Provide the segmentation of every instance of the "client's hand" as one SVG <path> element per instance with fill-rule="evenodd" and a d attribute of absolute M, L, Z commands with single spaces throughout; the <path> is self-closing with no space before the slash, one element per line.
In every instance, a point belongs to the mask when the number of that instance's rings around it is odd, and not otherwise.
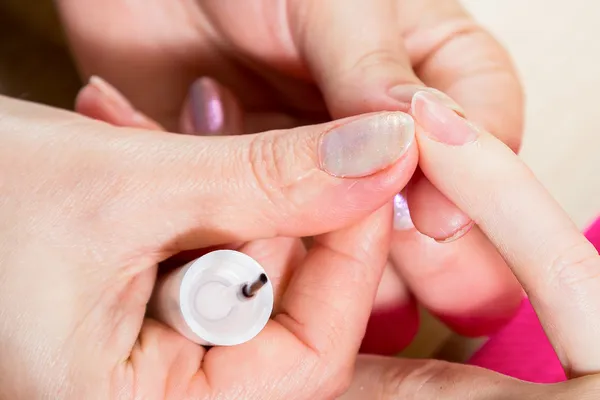
<path fill-rule="evenodd" d="M 372 114 L 316 126 L 235 137 L 205 138 L 114 127 L 70 113 L 0 97 L 0 365 L 0 397 L 11 399 L 183 399 L 318 399 L 334 397 L 346 389 L 385 262 L 391 231 L 389 199 L 405 185 L 416 168 L 417 156 L 412 120 L 402 113 Z M 276 315 L 259 336 L 240 347 L 205 349 L 190 342 L 158 322 L 144 318 L 159 263 L 180 251 L 262 238 L 317 235 L 315 245 L 294 271 L 284 291 L 276 284 Z M 283 278 L 289 271 L 269 271 L 272 276 Z"/>
<path fill-rule="evenodd" d="M 535 400 L 596 399 L 600 391 L 600 276 L 600 258 L 597 251 L 584 237 L 521 161 L 505 146 L 489 134 L 469 124 L 430 96 L 418 94 L 414 99 L 412 112 L 416 120 L 421 169 L 436 187 L 470 216 L 501 252 L 526 290 L 547 334 L 572 381 L 553 385 L 536 385 L 522 382 L 481 369 L 432 361 L 415 361 L 369 357 L 360 358 L 351 390 L 342 398 L 346 400 L 361 400 L 367 398 L 386 400 L 410 398 L 415 400 L 512 399 Z"/>

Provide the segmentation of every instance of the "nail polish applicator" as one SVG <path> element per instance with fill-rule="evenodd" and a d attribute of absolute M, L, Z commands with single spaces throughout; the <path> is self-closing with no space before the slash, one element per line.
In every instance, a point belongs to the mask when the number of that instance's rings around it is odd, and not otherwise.
<path fill-rule="evenodd" d="M 267 323 L 273 310 L 273 288 L 262 266 L 255 260 L 246 254 L 231 250 L 219 250 L 208 253 L 161 278 L 157 283 L 149 304 L 149 315 L 165 324 L 197 344 L 209 346 L 231 346 L 241 344 L 250 340 L 260 333 Z"/>

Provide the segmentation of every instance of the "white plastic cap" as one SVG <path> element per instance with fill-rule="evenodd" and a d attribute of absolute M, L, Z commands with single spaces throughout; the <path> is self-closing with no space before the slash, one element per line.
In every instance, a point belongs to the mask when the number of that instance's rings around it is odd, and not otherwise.
<path fill-rule="evenodd" d="M 273 289 L 269 279 L 252 297 L 247 298 L 242 295 L 242 288 L 257 281 L 265 272 L 261 265 L 255 260 L 243 253 L 231 250 L 217 250 L 209 253 L 187 264 L 179 270 L 174 272 L 158 283 L 150 306 L 156 317 L 191 340 L 199 344 L 215 346 L 231 346 L 246 342 L 258 335 L 268 322 L 273 309 Z"/>

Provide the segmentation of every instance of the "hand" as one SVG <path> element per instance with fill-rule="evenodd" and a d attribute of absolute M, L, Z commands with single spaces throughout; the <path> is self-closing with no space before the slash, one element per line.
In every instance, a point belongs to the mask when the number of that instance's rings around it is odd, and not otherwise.
<path fill-rule="evenodd" d="M 320 1 L 316 0 L 262 1 L 140 1 L 62 0 L 58 3 L 76 59 L 84 76 L 100 75 L 120 89 L 138 109 L 172 130 L 178 129 L 180 109 L 189 87 L 198 76 L 212 76 L 230 89 L 239 100 L 244 116 L 243 133 L 289 127 L 379 110 L 407 110 L 413 94 L 421 88 L 435 87 L 450 95 L 463 108 L 452 106 L 491 131 L 516 150 L 520 144 L 522 101 L 519 84 L 506 53 L 489 34 L 476 25 L 456 0 Z M 398 342 L 391 347 L 374 335 L 367 335 L 366 351 L 393 352 L 410 341 L 417 328 L 416 304 L 413 297 L 459 332 L 473 336 L 491 332 L 511 317 L 521 301 L 521 290 L 496 251 L 477 229 L 469 230 L 472 222 L 424 178 L 413 179 L 409 194 L 412 222 L 404 202 L 398 201 L 396 230 L 391 256 L 395 269 L 386 272 L 372 326 L 381 314 L 388 323 L 393 315 Z M 206 117 L 196 118 L 196 131 L 209 132 L 213 129 Z M 212 92 L 196 84 L 191 100 L 210 97 Z M 448 103 L 453 100 L 439 92 L 434 92 Z M 455 239 L 454 243 L 437 243 L 442 240 Z"/>
<path fill-rule="evenodd" d="M 517 399 L 530 400 L 589 399 L 596 398 L 600 390 L 600 324 L 600 282 L 599 278 L 600 258 L 596 249 L 589 243 L 526 167 L 510 150 L 491 135 L 470 125 L 430 96 L 416 95 L 412 112 L 416 120 L 421 170 L 436 187 L 470 216 L 501 252 L 526 290 L 546 332 L 571 380 L 565 383 L 550 385 L 529 384 L 481 369 L 431 361 L 415 361 L 369 357 L 364 357 L 358 362 L 356 376 L 351 389 L 342 400 L 365 399 L 365 393 L 382 400 L 410 398 L 415 400 L 436 399 Z"/>
<path fill-rule="evenodd" d="M 206 138 L 113 127 L 69 113 L 0 97 L 0 262 L 0 351 L 0 390 L 3 398 L 20 399 L 192 398 L 196 399 L 259 398 L 288 399 L 331 398 L 346 389 L 385 262 L 385 251 L 390 239 L 389 198 L 406 184 L 416 167 L 417 157 L 413 125 L 404 113 L 370 115 L 291 130 L 233 137 Z M 203 349 L 143 314 L 157 274 L 157 264 L 180 251 L 279 236 L 316 235 L 316 244 L 293 272 L 285 291 L 276 283 L 277 314 L 258 337 L 240 347 Z M 291 275 L 291 268 L 281 272 L 267 270 L 273 277 Z M 354 141 L 364 145 L 358 152 Z"/>

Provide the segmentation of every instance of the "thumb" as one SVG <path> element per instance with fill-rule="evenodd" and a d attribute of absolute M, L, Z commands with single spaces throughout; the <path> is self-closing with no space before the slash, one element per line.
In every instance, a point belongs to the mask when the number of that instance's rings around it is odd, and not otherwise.
<path fill-rule="evenodd" d="M 407 183 L 415 169 L 418 157 L 414 140 L 414 123 L 409 115 L 398 112 L 389 112 L 344 119 L 325 124 L 251 135 L 219 137 L 200 137 L 152 133 L 124 136 L 120 147 L 130 153 L 136 149 L 144 149 L 134 154 L 120 154 L 123 175 L 128 176 L 125 199 L 130 204 L 145 204 L 138 210 L 128 209 L 126 224 L 144 222 L 143 237 L 155 246 L 157 238 L 169 246 L 168 251 L 179 251 L 219 244 L 278 236 L 308 236 L 339 229 L 377 210 Z M 140 188 L 139 182 L 151 182 Z"/>
<path fill-rule="evenodd" d="M 290 28 L 299 48 L 322 92 L 330 112 L 334 118 L 374 111 L 391 110 L 408 111 L 413 95 L 420 90 L 429 91 L 460 112 L 460 108 L 447 96 L 441 92 L 431 88 L 426 88 L 414 73 L 409 56 L 404 46 L 401 27 L 397 18 L 395 1 L 366 2 L 359 0 L 332 0 L 327 2 L 313 1 L 294 1 L 292 8 L 292 18 L 290 22 Z"/>

